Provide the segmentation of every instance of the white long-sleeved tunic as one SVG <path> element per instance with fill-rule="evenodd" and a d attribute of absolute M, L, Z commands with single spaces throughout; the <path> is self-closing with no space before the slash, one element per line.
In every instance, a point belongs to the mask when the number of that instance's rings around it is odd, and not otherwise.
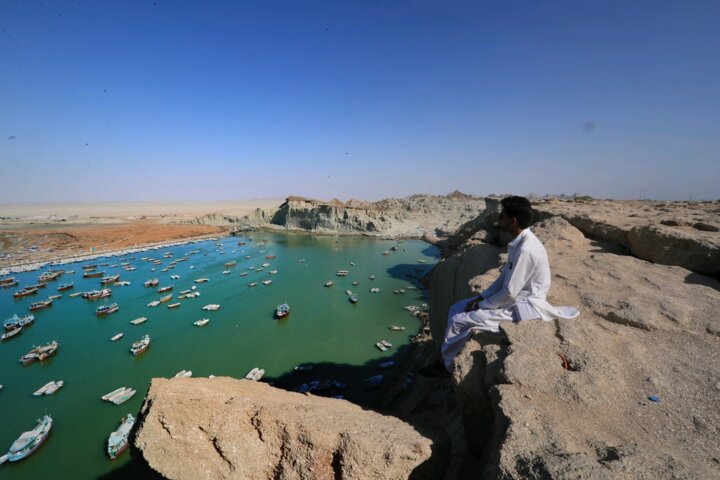
<path fill-rule="evenodd" d="M 483 299 L 479 305 L 482 310 L 505 309 L 515 309 L 516 320 L 525 320 L 539 318 L 546 320 L 551 320 L 557 318 L 576 318 L 580 313 L 575 307 L 555 307 L 545 301 L 551 285 L 551 278 L 548 257 L 545 249 L 541 242 L 527 227 L 508 245 L 508 261 L 502 270 L 501 275 L 482 293 Z"/>

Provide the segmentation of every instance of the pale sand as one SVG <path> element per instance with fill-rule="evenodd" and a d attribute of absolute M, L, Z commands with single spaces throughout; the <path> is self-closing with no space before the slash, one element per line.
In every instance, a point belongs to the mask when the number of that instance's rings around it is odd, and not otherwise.
<path fill-rule="evenodd" d="M 80 219 L 94 217 L 122 218 L 143 216 L 150 217 L 170 216 L 177 217 L 193 217 L 218 212 L 234 215 L 244 215 L 253 211 L 257 208 L 275 208 L 283 202 L 285 198 L 259 199 L 217 202 L 157 203 L 87 203 L 53 204 L 42 203 L 36 204 L 0 204 L 0 223 L 4 220 L 32 219 L 36 220 L 52 216 L 69 217 Z"/>

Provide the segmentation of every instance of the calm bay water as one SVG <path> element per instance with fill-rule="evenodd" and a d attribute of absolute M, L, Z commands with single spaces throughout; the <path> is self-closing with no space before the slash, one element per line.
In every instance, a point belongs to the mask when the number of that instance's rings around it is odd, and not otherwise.
<path fill-rule="evenodd" d="M 349 385 L 343 393 L 351 400 L 368 401 L 368 393 L 362 389 L 362 378 L 378 373 L 376 362 L 388 359 L 418 330 L 418 321 L 401 307 L 425 302 L 420 291 L 408 289 L 404 295 L 396 295 L 391 291 L 413 285 L 437 261 L 438 251 L 424 242 L 325 237 L 255 232 L 252 239 L 233 237 L 60 266 L 76 273 L 63 276 L 35 295 L 14 301 L 11 288 L 0 291 L 0 319 L 27 314 L 29 303 L 55 295 L 58 284 L 73 281 L 76 286 L 46 310 L 35 312 L 36 322 L 15 338 L 0 344 L 0 412 L 0 452 L 5 452 L 20 433 L 33 427 L 37 418 L 49 413 L 56 422 L 48 440 L 36 453 L 20 462 L 0 465 L 0 478 L 94 478 L 116 471 L 131 459 L 128 452 L 112 463 L 105 454 L 106 439 L 126 413 L 137 415 L 152 377 L 172 377 L 181 369 L 192 370 L 194 378 L 211 375 L 241 378 L 254 366 L 266 369 L 266 379 L 288 389 L 312 379 L 337 379 Z M 94 301 L 68 297 L 70 293 L 100 288 L 99 278 L 82 279 L 82 264 L 110 263 L 97 269 L 109 274 L 118 273 L 132 285 L 112 288 L 112 298 Z M 143 282 L 157 276 L 161 286 L 174 285 L 174 301 L 183 302 L 179 308 L 169 309 L 164 304 L 152 309 L 145 304 L 160 297 L 155 288 L 143 288 Z M 61 345 L 53 358 L 23 367 L 17 360 L 34 346 L 54 340 Z M 139 390 L 134 398 L 120 406 L 101 401 L 99 397 L 123 385 Z M 53 396 L 32 397 L 32 393 L 50 380 L 65 380 L 65 386 Z M 129 353 L 130 345 L 147 333 L 153 340 L 148 350 L 136 358 Z M 121 310 L 102 319 L 94 314 L 98 305 L 117 302 Z M 284 302 L 291 304 L 291 317 L 279 321 L 272 318 L 276 304 Z M 40 271 L 15 275 L 21 286 L 36 284 Z M 198 249 L 202 252 L 188 256 L 189 260 L 164 273 L 159 271 L 187 253 Z M 180 291 L 196 285 L 201 297 L 177 300 Z M 301 363 L 317 363 L 316 372 L 296 373 L 292 368 Z M 395 346 L 383 354 L 373 344 L 383 338 Z M 348 288 L 359 295 L 359 303 L 351 305 L 345 292 Z M 127 260 L 138 269 L 129 273 L 115 265 Z M 207 313 L 200 308 L 209 303 L 220 303 L 221 310 Z M 128 321 L 145 315 L 147 322 L 134 327 Z M 143 256 L 163 260 L 162 266 L 140 260 Z M 211 319 L 205 328 L 192 325 L 199 318 Z M 389 325 L 405 325 L 406 331 L 388 331 Z M 108 339 L 120 331 L 126 335 L 115 343 Z M 342 268 L 350 272 L 347 277 L 337 277 L 334 273 Z M 262 273 L 247 269 L 271 263 Z M 193 279 L 208 277 L 211 282 L 195 285 Z M 235 267 L 223 266 L 232 259 L 238 261 Z M 165 252 L 173 252 L 173 258 L 162 259 Z M 327 280 L 335 282 L 332 288 L 323 287 Z M 370 293 L 370 287 L 379 287 L 381 293 Z M 238 247 L 238 240 L 248 240 L 246 245 Z M 382 256 L 396 244 L 399 249 Z M 271 279 L 269 287 L 259 282 Z"/>

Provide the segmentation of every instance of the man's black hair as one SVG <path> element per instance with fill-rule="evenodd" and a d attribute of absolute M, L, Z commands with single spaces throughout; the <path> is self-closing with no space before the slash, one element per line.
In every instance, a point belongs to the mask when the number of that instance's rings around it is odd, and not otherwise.
<path fill-rule="evenodd" d="M 532 222 L 533 215 L 531 205 L 527 198 L 519 196 L 510 196 L 501 200 L 501 204 L 505 213 L 508 218 L 516 218 L 519 226 L 523 229 L 527 228 Z"/>

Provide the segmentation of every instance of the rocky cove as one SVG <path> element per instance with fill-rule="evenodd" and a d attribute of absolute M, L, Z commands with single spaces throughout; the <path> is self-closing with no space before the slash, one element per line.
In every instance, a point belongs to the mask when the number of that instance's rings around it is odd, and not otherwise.
<path fill-rule="evenodd" d="M 720 313 L 720 233 L 720 203 L 676 202 L 554 201 L 535 202 L 537 222 L 531 227 L 547 248 L 553 275 L 550 303 L 579 307 L 582 316 L 574 320 L 534 321 L 503 325 L 501 335 L 476 334 L 464 347 L 449 378 L 418 379 L 414 387 L 379 406 L 356 406 L 342 400 L 320 398 L 235 379 L 155 379 L 146 398 L 134 440 L 133 457 L 144 460 L 134 467 L 170 478 L 539 478 L 716 478 L 720 476 Z M 448 306 L 484 288 L 495 278 L 504 260 L 506 239 L 495 227 L 500 200 L 454 195 L 434 200 L 421 195 L 423 207 L 408 213 L 408 199 L 385 203 L 385 209 L 348 202 L 316 202 L 291 197 L 274 212 L 261 211 L 230 224 L 290 228 L 325 233 L 351 233 L 381 235 L 423 235 L 444 247 L 445 256 L 426 279 L 430 296 L 429 335 L 419 335 L 404 368 L 410 371 L 433 360 L 445 327 Z"/>

